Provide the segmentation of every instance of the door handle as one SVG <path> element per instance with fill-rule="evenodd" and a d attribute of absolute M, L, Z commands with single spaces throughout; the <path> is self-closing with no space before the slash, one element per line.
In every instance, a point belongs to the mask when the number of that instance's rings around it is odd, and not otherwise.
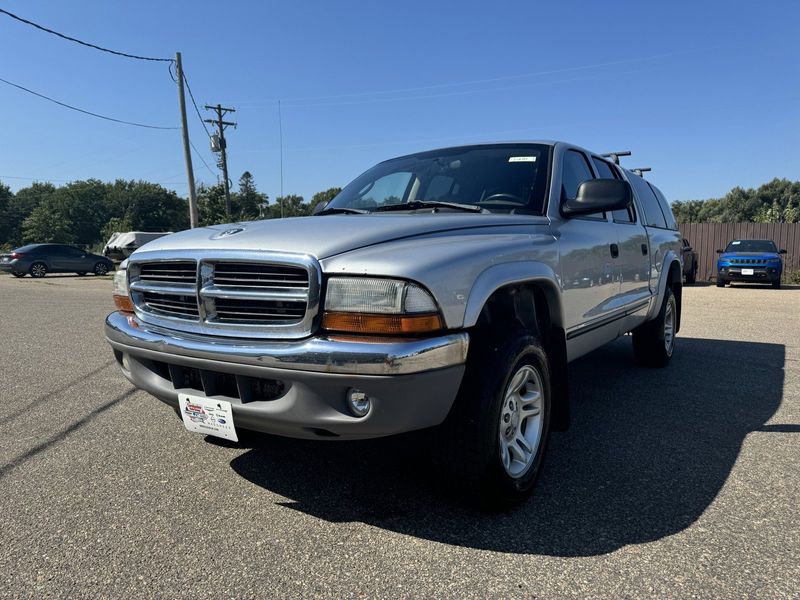
<path fill-rule="evenodd" d="M 617 258 L 619 255 L 619 248 L 617 244 L 613 243 L 610 246 L 610 251 L 612 258 Z"/>
<path fill-rule="evenodd" d="M 647 244 L 641 244 L 641 248 L 642 254 L 646 256 L 648 253 L 648 249 Z"/>

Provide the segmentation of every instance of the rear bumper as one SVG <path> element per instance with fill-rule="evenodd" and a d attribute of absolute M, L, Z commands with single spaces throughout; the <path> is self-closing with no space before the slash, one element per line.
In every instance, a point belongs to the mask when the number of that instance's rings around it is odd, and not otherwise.
<path fill-rule="evenodd" d="M 107 317 L 105 331 L 123 373 L 133 384 L 176 408 L 179 393 L 221 398 L 232 403 L 235 425 L 248 429 L 301 438 L 335 437 L 345 439 L 371 438 L 424 428 L 441 423 L 451 408 L 463 375 L 469 339 L 464 332 L 427 339 L 402 340 L 373 343 L 344 338 L 314 338 L 293 342 L 264 342 L 256 340 L 230 340 L 178 333 L 146 325 L 134 317 L 113 313 Z M 371 398 L 372 409 L 364 418 L 355 417 L 347 410 L 346 395 L 350 387 L 362 390 Z M 254 395 L 249 390 L 264 388 L 278 391 L 274 398 Z"/>

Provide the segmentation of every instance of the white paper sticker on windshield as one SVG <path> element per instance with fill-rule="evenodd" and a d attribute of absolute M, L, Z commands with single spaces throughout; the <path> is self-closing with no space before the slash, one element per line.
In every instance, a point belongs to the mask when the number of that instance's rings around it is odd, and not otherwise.
<path fill-rule="evenodd" d="M 730 243 L 733 245 L 738 245 L 742 242 L 738 241 L 734 241 Z"/>
<path fill-rule="evenodd" d="M 536 156 L 513 156 L 508 159 L 509 164 L 510 163 L 515 162 L 535 162 L 536 160 Z"/>

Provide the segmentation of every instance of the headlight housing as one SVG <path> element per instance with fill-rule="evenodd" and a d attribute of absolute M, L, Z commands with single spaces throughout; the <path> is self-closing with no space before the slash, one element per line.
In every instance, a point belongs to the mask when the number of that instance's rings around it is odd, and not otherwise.
<path fill-rule="evenodd" d="M 435 301 L 429 292 L 417 284 L 401 280 L 384 278 L 332 277 L 328 281 L 323 318 L 323 327 L 330 331 L 366 334 L 416 334 L 437 331 L 444 327 Z"/>
<path fill-rule="evenodd" d="M 133 313 L 133 306 L 129 294 L 126 264 L 122 263 L 119 269 L 115 271 L 113 281 L 113 298 L 115 305 L 120 312 L 129 313 Z"/>

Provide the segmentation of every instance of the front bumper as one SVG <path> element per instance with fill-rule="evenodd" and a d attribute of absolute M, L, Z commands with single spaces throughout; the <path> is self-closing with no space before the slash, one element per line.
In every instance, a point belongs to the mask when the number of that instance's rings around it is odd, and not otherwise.
<path fill-rule="evenodd" d="M 732 266 L 724 266 L 718 267 L 718 278 L 727 281 L 762 283 L 771 283 L 781 279 L 782 268 L 770 266 L 757 266 L 751 267 L 734 265 Z M 753 273 L 745 275 L 742 271 L 744 269 L 752 269 Z"/>
<path fill-rule="evenodd" d="M 452 406 L 463 375 L 469 339 L 464 332 L 423 339 L 368 341 L 345 337 L 313 338 L 297 341 L 234 340 L 181 333 L 145 324 L 135 317 L 115 312 L 106 318 L 105 333 L 123 373 L 133 384 L 176 408 L 179 393 L 221 398 L 232 403 L 235 425 L 248 429 L 301 438 L 331 437 L 349 439 L 377 437 L 429 427 L 442 422 Z M 365 391 L 372 401 L 372 408 L 364 418 L 354 417 L 347 409 L 345 396 L 350 387 Z M 266 395 L 251 392 L 264 389 L 273 391 Z"/>

